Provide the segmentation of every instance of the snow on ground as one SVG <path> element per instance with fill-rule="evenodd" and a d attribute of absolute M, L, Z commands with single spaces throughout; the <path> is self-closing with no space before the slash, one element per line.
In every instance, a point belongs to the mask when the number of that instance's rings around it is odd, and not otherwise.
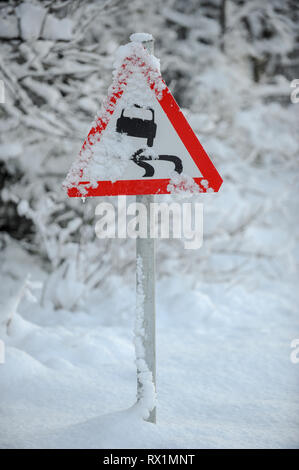
<path fill-rule="evenodd" d="M 189 284 L 176 277 L 160 281 L 158 288 L 158 422 L 156 426 L 142 421 L 138 414 L 130 407 L 134 404 L 136 378 L 132 337 L 132 324 L 134 297 L 131 289 L 123 291 L 117 301 L 111 297 L 110 306 L 99 292 L 90 312 L 41 312 L 38 306 L 23 308 L 22 316 L 16 315 L 10 335 L 6 340 L 6 364 L 1 366 L 1 447 L 51 447 L 100 448 L 135 447 L 156 448 L 271 447 L 298 447 L 299 408 L 298 389 L 299 367 L 289 362 L 290 342 L 294 335 L 297 320 L 296 305 L 292 290 L 286 286 L 275 285 L 275 292 L 258 289 L 253 293 L 239 287 L 201 285 L 199 289 L 192 289 Z M 103 322 L 100 311 L 109 308 L 114 317 Z M 122 307 L 125 303 L 128 321 L 124 321 Z"/>
<path fill-rule="evenodd" d="M 38 259 L 25 253 L 16 243 L 10 241 L 1 253 L 1 336 L 6 346 L 6 362 L 0 365 L 1 400 L 0 409 L 0 448 L 54 448 L 59 447 L 82 448 L 233 448 L 243 447 L 299 448 L 299 365 L 290 361 L 291 341 L 299 336 L 297 275 L 294 269 L 296 247 L 286 254 L 283 250 L 296 235 L 296 206 L 290 175 L 286 170 L 271 175 L 263 172 L 261 182 L 274 200 L 284 186 L 290 189 L 288 197 L 284 194 L 285 219 L 267 217 L 243 230 L 243 252 L 254 250 L 258 255 L 248 257 L 243 271 L 211 281 L 192 265 L 187 275 L 175 270 L 160 276 L 157 286 L 157 376 L 158 391 L 157 425 L 144 422 L 135 406 L 136 378 L 133 336 L 135 297 L 134 271 L 129 279 L 108 275 L 101 288 L 91 291 L 85 306 L 71 311 L 55 308 L 49 299 L 35 304 L 23 299 L 10 323 L 7 335 L 3 320 L 7 318 L 8 300 L 13 299 L 29 271 L 33 280 L 45 280 L 46 276 Z M 244 201 L 250 200 L 248 194 L 242 199 L 229 183 L 209 201 L 205 215 L 206 233 L 213 222 L 213 214 L 224 213 L 224 207 L 231 213 L 226 222 L 232 229 L 237 211 L 245 211 Z M 234 264 L 234 257 L 244 261 L 244 255 L 216 252 L 209 255 L 209 262 L 216 272 Z M 158 241 L 158 267 L 160 271 L 160 253 L 173 241 Z M 196 260 L 204 259 L 204 248 L 209 245 L 207 239 Z M 185 257 L 194 257 L 194 251 L 186 250 Z M 251 176 L 248 172 L 245 179 L 251 184 Z"/>

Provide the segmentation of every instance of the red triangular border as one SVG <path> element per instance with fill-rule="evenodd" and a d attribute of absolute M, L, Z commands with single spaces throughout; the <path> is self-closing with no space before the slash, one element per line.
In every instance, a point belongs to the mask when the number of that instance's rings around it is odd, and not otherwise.
<path fill-rule="evenodd" d="M 203 176 L 193 180 L 199 185 L 201 192 L 207 192 L 207 188 L 211 188 L 214 192 L 218 191 L 223 181 L 212 162 L 200 143 L 165 83 L 159 71 L 152 66 L 149 55 L 140 44 L 134 44 L 130 57 L 126 57 L 118 71 L 111 87 L 107 98 L 103 104 L 101 116 L 97 118 L 86 139 L 79 154 L 79 159 L 69 173 L 67 180 L 73 182 L 66 184 L 68 197 L 85 197 L 152 194 L 165 194 L 170 193 L 167 189 L 171 179 L 134 180 L 98 181 L 97 187 L 92 187 L 89 181 L 80 181 L 84 169 L 92 157 L 92 147 L 95 142 L 99 141 L 115 109 L 117 102 L 121 97 L 132 72 L 129 65 L 133 64 L 140 67 L 150 87 L 154 92 L 159 103 Z M 202 180 L 207 180 L 209 185 L 201 184 Z"/>

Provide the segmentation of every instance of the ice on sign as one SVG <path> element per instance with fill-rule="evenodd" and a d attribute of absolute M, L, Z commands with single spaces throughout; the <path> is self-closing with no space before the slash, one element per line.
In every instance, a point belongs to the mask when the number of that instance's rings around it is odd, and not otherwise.
<path fill-rule="evenodd" d="M 141 44 L 133 43 L 120 48 L 123 60 L 119 60 L 113 84 L 109 90 L 110 94 L 104 104 L 101 112 L 82 147 L 79 160 L 75 163 L 67 178 L 68 192 L 70 196 L 85 195 L 89 196 L 104 195 L 164 193 L 169 192 L 169 184 L 174 175 L 178 183 L 192 177 L 193 187 L 197 187 L 199 191 L 218 190 L 222 181 L 219 175 L 191 129 L 171 94 L 163 81 L 158 68 L 158 61 L 144 50 Z M 209 178 L 204 174 L 207 169 Z"/>

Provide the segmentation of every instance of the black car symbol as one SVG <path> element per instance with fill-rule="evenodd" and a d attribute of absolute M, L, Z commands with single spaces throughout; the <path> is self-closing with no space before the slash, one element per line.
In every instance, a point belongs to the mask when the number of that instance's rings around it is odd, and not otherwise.
<path fill-rule="evenodd" d="M 152 147 L 153 143 L 156 133 L 157 126 L 154 120 L 154 109 L 147 107 L 145 108 L 138 105 L 134 105 L 135 107 L 144 109 L 149 110 L 152 114 L 152 119 L 150 120 L 140 118 L 130 117 L 124 116 L 124 109 L 122 109 L 121 115 L 118 119 L 116 125 L 116 131 L 119 133 L 125 133 L 130 136 L 134 137 L 147 138 L 147 147 Z"/>

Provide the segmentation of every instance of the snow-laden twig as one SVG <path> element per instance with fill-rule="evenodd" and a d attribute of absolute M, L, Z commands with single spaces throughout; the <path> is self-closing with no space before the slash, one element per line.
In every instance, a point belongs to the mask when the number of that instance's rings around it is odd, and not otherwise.
<path fill-rule="evenodd" d="M 4 324 L 6 325 L 7 333 L 9 333 L 9 328 L 13 319 L 13 318 L 17 311 L 21 301 L 25 297 L 30 301 L 36 303 L 37 301 L 36 297 L 33 295 L 32 290 L 36 289 L 40 289 L 43 285 L 39 282 L 34 282 L 30 280 L 30 274 L 28 274 L 16 294 L 8 303 L 8 304 L 4 310 L 5 317 L 4 320 Z"/>

